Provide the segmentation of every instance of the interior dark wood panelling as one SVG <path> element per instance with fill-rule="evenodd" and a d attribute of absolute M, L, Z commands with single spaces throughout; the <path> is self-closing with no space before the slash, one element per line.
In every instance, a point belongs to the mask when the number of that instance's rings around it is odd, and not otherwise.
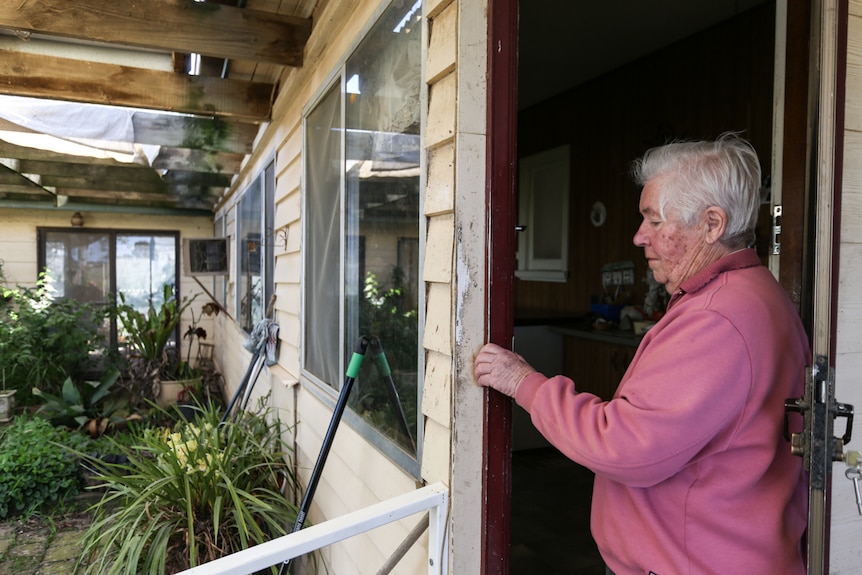
<path fill-rule="evenodd" d="M 633 246 L 632 239 L 641 219 L 638 210 L 639 190 L 629 176 L 631 162 L 649 148 L 674 139 L 713 138 L 726 131 L 739 131 L 755 145 L 764 168 L 764 175 L 769 175 L 772 143 L 772 94 L 774 55 L 774 5 L 768 3 L 525 111 L 519 113 L 519 158 L 569 143 L 572 151 L 569 275 L 567 283 L 557 283 L 515 280 L 516 322 L 539 318 L 574 316 L 589 312 L 590 297 L 602 295 L 601 267 L 608 262 L 631 260 L 636 264 L 636 282 L 630 288 L 632 305 L 644 302 L 646 267 L 642 250 Z M 591 206 L 599 200 L 607 206 L 607 222 L 596 228 L 590 222 Z M 768 229 L 758 239 L 759 245 L 768 241 Z"/>
<path fill-rule="evenodd" d="M 805 223 L 814 208 L 807 178 L 809 162 L 808 156 L 809 128 L 808 122 L 809 60 L 809 46 L 807 42 L 788 42 L 786 53 L 782 202 L 781 239 L 782 256 L 780 261 L 779 280 L 799 310 L 810 333 L 811 325 L 811 304 L 810 299 L 813 268 L 805 246 L 813 244 L 813 236 L 806 233 Z M 809 1 L 788 3 L 787 26 L 787 38 L 809 38 L 811 24 L 811 7 Z"/>

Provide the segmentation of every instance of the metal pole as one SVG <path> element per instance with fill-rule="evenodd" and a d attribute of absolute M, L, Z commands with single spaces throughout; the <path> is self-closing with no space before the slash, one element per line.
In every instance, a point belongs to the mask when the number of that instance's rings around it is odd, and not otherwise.
<path fill-rule="evenodd" d="M 358 374 L 370 340 L 367 336 L 361 336 L 348 366 L 345 382 L 342 388 L 313 471 L 306 491 L 300 506 L 293 529 L 295 533 L 302 529 L 327 458 L 350 393 L 352 387 Z M 279 575 L 288 575 L 291 561 L 287 560 L 280 566 Z"/>

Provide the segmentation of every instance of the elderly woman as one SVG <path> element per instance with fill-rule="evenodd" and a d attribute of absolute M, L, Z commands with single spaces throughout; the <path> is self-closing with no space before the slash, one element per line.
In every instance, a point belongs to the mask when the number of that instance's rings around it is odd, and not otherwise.
<path fill-rule="evenodd" d="M 537 372 L 518 355 L 489 343 L 476 356 L 474 370 L 478 383 L 509 395 L 530 413 L 534 425 L 561 453 L 596 472 L 591 518 L 592 533 L 610 572 L 620 575 L 665 575 L 742 573 L 795 575 L 805 573 L 802 540 L 807 518 L 807 487 L 801 459 L 793 455 L 783 433 L 784 399 L 801 395 L 809 352 L 808 340 L 793 304 L 751 248 L 759 203 L 760 165 L 750 144 L 731 134 L 712 142 L 675 143 L 650 150 L 634 164 L 635 178 L 642 187 L 639 207 L 643 220 L 633 239 L 643 249 L 650 269 L 671 296 L 665 315 L 644 337 L 612 401 L 577 391 L 577 383 L 563 376 L 548 377 Z"/>

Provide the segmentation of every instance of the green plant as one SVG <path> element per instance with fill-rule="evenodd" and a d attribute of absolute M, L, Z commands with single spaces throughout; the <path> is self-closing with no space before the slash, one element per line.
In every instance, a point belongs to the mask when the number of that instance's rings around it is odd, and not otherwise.
<path fill-rule="evenodd" d="M 166 346 L 175 332 L 183 312 L 192 302 L 193 298 L 186 298 L 180 303 L 174 295 L 174 287 L 167 283 L 163 287 L 163 297 L 161 305 L 156 306 L 151 297 L 148 306 L 148 310 L 144 313 L 127 303 L 124 292 L 119 292 L 120 304 L 117 308 L 117 316 L 122 326 L 125 339 L 138 356 L 148 361 L 159 361 L 163 359 L 163 354 Z"/>
<path fill-rule="evenodd" d="M 190 392 L 201 387 L 202 370 L 192 364 L 192 353 L 196 342 L 198 351 L 200 350 L 200 341 L 207 339 L 207 331 L 197 323 L 203 315 L 217 315 L 220 311 L 219 306 L 212 301 L 202 306 L 200 315 L 196 317 L 194 311 L 191 309 L 191 321 L 186 331 L 183 335 L 183 339 L 189 339 L 187 353 L 184 359 L 178 354 L 172 355 L 162 373 L 165 377 L 175 380 L 198 380 L 190 386 Z"/>
<path fill-rule="evenodd" d="M 212 407 L 201 407 L 194 422 L 179 420 L 173 429 L 142 428 L 134 430 L 134 444 L 130 447 L 117 446 L 128 459 L 127 463 L 109 464 L 92 457 L 87 459 L 106 493 L 94 507 L 95 517 L 84 538 L 84 556 L 90 558 L 83 574 L 111 575 L 144 573 L 162 574 L 191 567 L 285 534 L 296 518 L 296 507 L 281 492 L 292 492 L 296 484 L 287 460 L 289 453 L 281 438 L 281 425 L 266 412 L 259 414 L 248 413 L 237 422 L 219 427 L 220 410 Z"/>
<path fill-rule="evenodd" d="M 131 402 L 136 405 L 140 400 L 155 400 L 155 384 L 160 377 L 166 375 L 165 379 L 173 379 L 175 368 L 180 363 L 178 358 L 168 352 L 168 344 L 175 333 L 183 313 L 198 295 L 178 301 L 172 285 L 166 284 L 163 288 L 161 304 L 156 305 L 151 296 L 146 313 L 142 312 L 127 302 L 125 294 L 119 293 L 120 303 L 117 307 L 117 316 L 122 327 L 122 338 L 129 345 L 128 362 L 128 387 L 131 393 Z"/>
<path fill-rule="evenodd" d="M 37 388 L 33 388 L 33 394 L 40 397 L 44 400 L 37 413 L 44 414 L 53 424 L 74 428 L 80 428 L 91 422 L 95 422 L 90 434 L 101 435 L 109 425 L 125 421 L 127 412 L 128 400 L 115 385 L 119 377 L 119 372 L 114 370 L 104 375 L 99 381 L 87 380 L 77 386 L 70 377 L 64 382 L 60 396 L 44 392 Z"/>
<path fill-rule="evenodd" d="M 109 306 L 55 297 L 44 272 L 34 288 L 27 287 L 3 288 L 0 303 L 0 367 L 3 371 L 6 388 L 17 390 L 17 404 L 30 406 L 36 402 L 30 391 L 35 386 L 53 393 L 58 393 L 66 377 L 78 378 L 97 367 L 97 358 L 105 359 L 106 338 L 99 329 L 111 312 Z"/>
<path fill-rule="evenodd" d="M 0 517 L 5 517 L 12 511 L 21 512 L 28 515 L 46 503 L 58 503 L 69 499 L 78 493 L 81 481 L 78 459 L 57 446 L 67 441 L 70 432 L 54 427 L 45 419 L 19 416 L 0 435 Z"/>

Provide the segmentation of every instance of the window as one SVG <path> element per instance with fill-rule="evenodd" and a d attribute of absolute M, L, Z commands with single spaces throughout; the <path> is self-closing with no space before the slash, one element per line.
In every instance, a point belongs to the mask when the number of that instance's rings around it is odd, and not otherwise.
<path fill-rule="evenodd" d="M 345 63 L 334 86 L 326 91 L 305 117 L 305 237 L 303 366 L 305 375 L 333 392 L 339 390 L 347 363 L 362 335 L 379 340 L 392 377 L 374 361 L 364 361 L 348 403 L 358 427 L 407 468 L 405 452 L 415 467 L 418 420 L 420 350 L 419 337 L 420 138 L 421 110 L 421 0 L 393 0 Z"/>
<path fill-rule="evenodd" d="M 228 279 L 228 274 L 213 277 L 213 294 L 217 302 L 223 307 L 227 306 L 226 295 L 227 292 L 226 287 Z M 226 238 L 225 225 L 225 219 L 222 213 L 215 218 L 213 228 L 213 238 Z"/>
<path fill-rule="evenodd" d="M 177 285 L 178 271 L 178 234 L 174 232 L 155 232 L 40 228 L 38 232 L 39 244 L 39 268 L 47 272 L 49 285 L 54 289 L 56 297 L 67 297 L 86 302 L 105 302 L 111 295 L 123 292 L 127 303 L 145 313 L 151 297 L 157 306 L 163 296 L 163 285 Z M 117 342 L 116 326 L 106 326 L 111 343 Z"/>
<path fill-rule="evenodd" d="M 275 170 L 274 161 L 271 161 L 246 189 L 239 201 L 237 213 L 237 299 L 238 320 L 243 330 L 249 333 L 264 316 L 265 310 L 273 292 L 273 277 L 274 259 L 272 237 L 274 204 Z"/>

